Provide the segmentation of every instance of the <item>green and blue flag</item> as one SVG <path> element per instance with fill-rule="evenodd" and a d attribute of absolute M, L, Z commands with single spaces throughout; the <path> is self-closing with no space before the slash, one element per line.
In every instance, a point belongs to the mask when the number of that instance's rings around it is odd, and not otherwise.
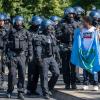
<path fill-rule="evenodd" d="M 100 46 L 98 37 L 98 33 L 96 30 L 94 34 L 93 32 L 93 37 L 91 41 L 91 43 L 88 49 L 85 49 L 83 45 L 83 40 L 80 33 L 80 29 L 77 29 L 75 30 L 74 41 L 72 49 L 71 59 L 71 63 L 77 66 L 87 70 L 88 71 L 92 73 L 100 71 Z"/>

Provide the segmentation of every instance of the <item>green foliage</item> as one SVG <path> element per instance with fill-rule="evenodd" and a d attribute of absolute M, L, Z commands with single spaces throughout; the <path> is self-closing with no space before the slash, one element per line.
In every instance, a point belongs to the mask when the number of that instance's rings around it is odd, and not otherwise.
<path fill-rule="evenodd" d="M 0 12 L 4 12 L 3 11 L 10 14 L 12 16 L 14 16 L 18 14 L 25 16 L 26 20 L 29 20 L 30 19 L 32 15 L 39 15 L 47 17 L 54 15 L 63 16 L 63 11 L 66 7 L 71 6 L 80 5 L 84 7 L 84 8 L 88 10 L 92 8 L 91 7 L 92 5 L 96 5 L 99 9 L 100 8 L 100 4 L 99 0 L 0 0 Z"/>

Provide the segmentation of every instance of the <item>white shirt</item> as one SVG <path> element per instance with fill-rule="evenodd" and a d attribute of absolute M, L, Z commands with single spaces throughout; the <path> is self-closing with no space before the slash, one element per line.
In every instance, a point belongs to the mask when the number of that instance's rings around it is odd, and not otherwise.
<path fill-rule="evenodd" d="M 85 28 L 83 28 L 81 32 L 81 36 L 83 40 L 83 45 L 86 50 L 91 46 L 91 43 L 93 39 L 94 35 L 93 35 L 95 31 L 96 28 L 93 26 L 89 29 Z"/>

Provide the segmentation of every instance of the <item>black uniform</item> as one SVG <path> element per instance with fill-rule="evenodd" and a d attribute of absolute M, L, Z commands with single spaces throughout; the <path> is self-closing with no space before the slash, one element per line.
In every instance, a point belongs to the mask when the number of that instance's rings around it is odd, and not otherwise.
<path fill-rule="evenodd" d="M 49 33 L 44 32 L 43 35 L 44 33 L 41 44 L 42 50 L 41 60 L 42 62 L 40 69 L 41 83 L 43 93 L 44 97 L 45 95 L 49 95 L 48 94 L 49 89 L 50 91 L 53 90 L 56 83 L 58 79 L 59 75 L 60 71 L 59 73 L 59 68 L 57 63 L 54 57 L 54 55 L 56 48 L 55 50 L 56 45 L 55 42 L 56 44 L 54 37 L 53 39 L 53 35 Z M 49 79 L 49 84 L 48 81 L 48 73 L 49 69 L 52 74 L 52 76 L 50 80 Z"/>
<path fill-rule="evenodd" d="M 56 31 L 52 32 L 52 36 L 55 41 L 55 44 L 54 49 L 57 49 L 53 51 L 56 51 L 54 54 L 56 60 L 59 66 L 60 71 L 61 71 L 62 65 L 62 61 L 60 55 L 60 47 L 59 49 L 60 45 L 59 37 L 61 33 L 62 33 L 59 27 L 59 22 L 57 25 L 53 27 L 55 30 Z"/>
<path fill-rule="evenodd" d="M 13 91 L 16 80 L 16 71 L 17 73 L 16 68 L 18 71 L 18 83 L 17 85 L 18 89 L 18 93 L 23 93 L 24 91 L 24 87 L 25 73 L 25 69 L 26 55 L 27 57 L 32 56 L 32 45 L 31 40 L 30 33 L 22 27 L 16 28 L 16 27 L 12 29 L 9 35 L 8 39 L 9 41 L 7 47 L 8 47 L 7 50 L 7 54 L 9 59 L 9 63 L 8 67 L 9 71 L 8 78 L 8 93 L 12 93 L 12 91 Z"/>
<path fill-rule="evenodd" d="M 60 43 L 61 41 L 61 47 L 60 45 L 62 52 L 61 50 L 62 64 L 62 70 L 64 82 L 66 86 L 66 89 L 69 89 L 71 84 L 73 89 L 76 85 L 76 72 L 75 67 L 71 62 L 70 64 L 70 60 L 72 45 L 73 41 L 74 33 L 75 28 L 77 28 L 77 23 L 75 21 L 67 20 L 66 19 L 62 21 L 60 26 L 62 33 L 59 37 Z"/>
<path fill-rule="evenodd" d="M 37 34 L 39 33 L 38 29 L 34 29 L 30 28 L 29 30 L 31 34 L 32 39 L 33 53 L 34 56 L 32 61 L 28 63 L 28 83 L 27 88 L 28 92 L 30 92 L 32 94 L 36 94 L 37 85 L 38 83 L 39 76 L 40 70 L 39 72 L 40 68 L 39 70 L 39 64 L 38 60 L 40 55 L 41 55 L 41 51 L 40 47 L 41 43 L 41 37 Z"/>
<path fill-rule="evenodd" d="M 0 87 L 1 89 L 4 81 L 4 77 L 5 65 L 5 59 L 6 61 L 5 56 L 5 50 L 7 42 L 7 38 L 8 30 L 5 29 L 5 27 L 0 27 Z"/>

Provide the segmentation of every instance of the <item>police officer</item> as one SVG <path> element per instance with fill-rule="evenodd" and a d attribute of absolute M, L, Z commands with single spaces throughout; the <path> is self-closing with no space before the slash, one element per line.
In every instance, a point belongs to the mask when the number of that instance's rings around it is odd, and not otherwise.
<path fill-rule="evenodd" d="M 77 23 L 74 19 L 75 12 L 74 8 L 70 7 L 66 9 L 65 9 L 64 13 L 64 17 L 61 22 L 60 24 L 61 24 L 60 26 L 62 33 L 59 37 L 60 42 L 62 43 L 60 47 L 62 48 L 61 56 L 62 58 L 62 69 L 63 77 L 65 85 L 65 89 L 71 89 L 69 88 L 76 89 L 76 73 L 75 69 L 76 69 L 74 65 L 71 63 L 70 64 L 70 60 L 72 45 L 73 41 L 74 31 L 77 27 Z M 70 86 L 71 84 L 71 88 Z"/>
<path fill-rule="evenodd" d="M 41 39 L 39 37 L 40 27 L 42 20 L 43 19 L 38 16 L 33 16 L 31 22 L 31 26 L 29 30 L 31 34 L 32 39 L 33 51 L 34 56 L 32 61 L 30 63 L 29 61 L 28 68 L 28 78 L 27 93 L 29 95 L 40 95 L 36 92 L 39 76 L 39 72 L 40 74 L 39 67 L 39 63 L 38 65 L 37 61 L 38 63 L 37 58 L 39 58 L 39 53 L 40 53 L 38 49 L 35 48 L 38 48 L 39 44 L 40 46 L 39 42 Z"/>
<path fill-rule="evenodd" d="M 57 16 L 51 16 L 50 19 L 51 20 L 53 21 L 53 25 L 55 29 L 55 34 L 54 34 L 56 37 L 57 38 L 59 34 L 58 33 L 58 27 L 59 23 L 61 20 L 61 18 Z"/>
<path fill-rule="evenodd" d="M 51 16 L 50 19 L 52 21 L 56 24 L 54 25 L 57 25 L 61 19 L 60 17 L 56 16 Z"/>
<path fill-rule="evenodd" d="M 74 8 L 76 12 L 75 19 L 75 21 L 79 23 L 79 27 L 82 23 L 82 17 L 85 13 L 85 11 L 82 7 L 78 6 L 74 7 Z"/>
<path fill-rule="evenodd" d="M 61 72 L 62 60 L 61 62 L 60 51 L 59 45 L 60 45 L 58 38 L 59 34 L 58 32 L 60 30 L 58 29 L 59 25 L 59 23 L 61 20 L 61 18 L 57 16 L 52 16 L 51 15 L 50 20 L 54 22 L 51 23 L 54 25 L 52 25 L 55 30 L 56 31 L 52 33 L 55 33 L 51 35 L 54 37 L 55 37 L 56 44 L 55 47 L 56 50 L 54 51 L 56 51 L 55 56 L 55 58 L 59 66 Z"/>
<path fill-rule="evenodd" d="M 5 27 L 8 29 L 6 30 L 10 30 L 11 26 L 11 19 L 9 15 L 5 13 L 4 12 L 5 18 Z"/>
<path fill-rule="evenodd" d="M 90 16 L 93 20 L 92 24 L 93 22 L 93 26 L 98 27 L 100 24 L 99 20 L 100 18 L 100 13 L 97 11 L 91 11 L 90 14 Z"/>
<path fill-rule="evenodd" d="M 5 26 L 4 28 L 4 24 L 5 16 L 2 14 L 0 14 L 0 89 L 3 89 L 4 77 L 4 68 L 5 70 L 4 66 L 5 68 L 4 64 L 5 66 L 4 62 L 5 58 L 4 60 L 5 56 L 5 49 L 7 41 L 7 38 L 8 30 L 6 30 Z"/>
<path fill-rule="evenodd" d="M 49 20 L 44 20 L 41 25 L 42 25 L 42 30 L 43 28 L 42 32 L 43 36 L 42 34 L 42 43 L 41 41 L 42 52 L 40 60 L 41 60 L 40 74 L 41 78 L 41 83 L 43 95 L 46 99 L 49 99 L 49 91 L 52 91 L 53 90 L 56 83 L 58 79 L 59 75 L 59 70 L 58 65 L 54 57 L 54 55 L 56 48 L 54 51 L 54 47 L 57 45 L 55 44 L 56 42 L 52 34 L 53 31 L 54 33 L 54 28 L 52 26 L 52 22 Z M 51 71 L 52 75 L 48 83 L 48 73 L 49 69 Z"/>
<path fill-rule="evenodd" d="M 17 86 L 18 92 L 18 98 L 24 100 L 24 94 L 23 96 L 24 91 L 24 87 L 25 83 L 24 85 L 25 81 L 24 83 L 25 77 L 25 65 L 26 57 L 28 57 L 30 61 L 32 58 L 32 44 L 30 34 L 24 27 L 23 25 L 24 19 L 22 16 L 16 16 L 14 19 L 14 28 L 10 31 L 8 39 L 9 41 L 7 47 L 8 47 L 7 50 L 7 54 L 9 59 L 9 63 L 8 70 L 9 68 L 8 79 L 8 84 L 7 97 L 10 98 L 11 98 L 12 93 L 14 89 L 14 86 L 16 82 L 16 73 L 18 69 L 18 82 Z"/>

